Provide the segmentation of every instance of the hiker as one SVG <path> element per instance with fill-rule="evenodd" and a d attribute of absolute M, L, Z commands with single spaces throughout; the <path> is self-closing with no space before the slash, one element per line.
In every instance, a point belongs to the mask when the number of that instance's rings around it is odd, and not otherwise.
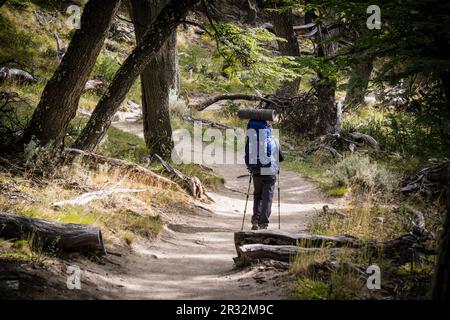
<path fill-rule="evenodd" d="M 254 188 L 254 200 L 252 221 L 252 230 L 267 229 L 271 213 L 272 201 L 275 187 L 276 177 L 280 169 L 280 162 L 284 160 L 284 156 L 281 150 L 278 140 L 272 135 L 271 128 L 271 122 L 263 120 L 256 120 L 252 119 L 248 121 L 247 130 L 247 137 L 245 147 L 245 161 L 247 168 L 252 176 Z"/>

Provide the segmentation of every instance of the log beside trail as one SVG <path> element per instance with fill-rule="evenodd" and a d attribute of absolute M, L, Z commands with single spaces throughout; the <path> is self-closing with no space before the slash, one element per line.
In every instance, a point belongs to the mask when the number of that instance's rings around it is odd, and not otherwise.
<path fill-rule="evenodd" d="M 13 239 L 33 239 L 33 244 L 44 250 L 59 250 L 67 252 L 75 252 L 104 254 L 105 252 L 102 235 L 100 228 L 94 226 L 88 225 L 69 223 L 63 223 L 17 215 L 0 212 L 0 238 L 12 240 Z"/>
<path fill-rule="evenodd" d="M 296 246 L 300 244 L 304 247 L 325 247 L 331 245 L 335 247 L 347 247 L 358 248 L 361 246 L 361 242 L 356 238 L 341 236 L 326 236 L 302 233 L 295 233 L 278 230 L 259 230 L 255 231 L 249 230 L 247 231 L 240 231 L 235 233 L 234 236 L 236 246 L 240 246 L 250 244 L 283 245 L 291 245 Z"/>
<path fill-rule="evenodd" d="M 249 265 L 258 260 L 269 259 L 288 263 L 293 261 L 297 255 L 306 254 L 319 253 L 322 248 L 305 248 L 292 245 L 276 245 L 254 244 L 248 244 L 237 247 L 238 257 L 234 259 L 236 266 L 240 267 Z M 335 255 L 339 252 L 345 251 L 346 249 L 338 248 L 329 249 L 330 253 Z"/>
<path fill-rule="evenodd" d="M 429 235 L 422 228 L 414 227 L 411 233 L 404 234 L 396 238 L 384 241 L 369 240 L 365 241 L 353 237 L 345 236 L 326 236 L 302 233 L 294 233 L 278 230 L 241 231 L 235 232 L 234 237 L 237 255 L 238 255 L 234 260 L 239 267 L 248 265 L 259 260 L 268 259 L 289 262 L 299 254 L 306 253 L 312 253 L 321 251 L 330 253 L 332 255 L 339 253 L 360 253 L 373 258 L 379 258 L 388 259 L 395 265 L 402 265 L 417 259 L 420 254 L 436 254 L 423 246 L 426 241 L 430 239 Z"/>

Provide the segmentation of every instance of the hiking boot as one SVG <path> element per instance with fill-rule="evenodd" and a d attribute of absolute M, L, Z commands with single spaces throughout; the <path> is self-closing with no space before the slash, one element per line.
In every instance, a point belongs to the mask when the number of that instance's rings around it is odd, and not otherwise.
<path fill-rule="evenodd" d="M 251 230 L 258 230 L 259 228 L 260 227 L 256 224 L 253 224 Z"/>
<path fill-rule="evenodd" d="M 268 228 L 268 224 L 261 224 L 257 227 L 260 229 L 267 229 Z"/>

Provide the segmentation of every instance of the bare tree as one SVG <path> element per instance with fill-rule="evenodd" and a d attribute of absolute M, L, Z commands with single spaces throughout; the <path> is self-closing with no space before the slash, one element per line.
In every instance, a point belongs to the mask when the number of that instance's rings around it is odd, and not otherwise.
<path fill-rule="evenodd" d="M 187 13 L 199 0 L 171 0 L 162 10 L 155 21 L 151 25 L 148 29 L 141 42 L 133 51 L 120 67 L 108 89 L 97 105 L 88 122 L 75 143 L 76 148 L 87 150 L 94 150 L 105 134 L 111 123 L 113 117 L 135 80 L 145 69 L 176 29 L 179 24 L 185 17 Z"/>
<path fill-rule="evenodd" d="M 53 142 L 55 146 L 60 145 L 65 135 L 68 124 L 75 116 L 81 94 L 90 73 L 100 52 L 113 20 L 120 4 L 120 0 L 103 1 L 99 0 L 90 0 L 85 7 L 81 19 L 81 28 L 75 31 L 66 53 L 56 71 L 46 85 L 39 103 L 25 131 L 23 143 L 26 143 L 35 138 L 42 146 Z"/>

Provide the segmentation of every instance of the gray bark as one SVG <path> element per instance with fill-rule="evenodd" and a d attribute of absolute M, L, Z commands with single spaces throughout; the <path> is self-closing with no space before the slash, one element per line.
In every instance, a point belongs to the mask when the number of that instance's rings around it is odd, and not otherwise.
<path fill-rule="evenodd" d="M 0 238 L 9 239 L 33 239 L 34 244 L 45 250 L 60 250 L 70 252 L 91 252 L 103 254 L 105 251 L 101 231 L 98 227 L 87 225 L 68 223 L 59 223 L 59 222 L 33 218 L 5 213 L 0 212 Z"/>
<path fill-rule="evenodd" d="M 356 107 L 364 102 L 365 95 L 367 90 L 369 81 L 373 68 L 373 61 L 370 59 L 359 60 L 353 67 L 352 70 L 352 74 L 349 80 L 347 92 L 345 99 L 344 105 L 348 108 Z"/>
<path fill-rule="evenodd" d="M 114 116 L 137 77 L 144 72 L 146 66 L 151 62 L 167 40 L 175 31 L 180 22 L 184 19 L 187 13 L 199 0 L 172 0 L 166 5 L 157 18 L 148 29 L 141 42 L 124 62 L 116 74 L 112 82 L 94 110 L 91 117 L 75 143 L 76 148 L 90 151 L 94 150 L 104 136 L 111 123 Z"/>
<path fill-rule="evenodd" d="M 172 132 L 169 109 L 169 96 L 170 90 L 175 90 L 179 93 L 179 80 L 177 63 L 176 36 L 176 32 L 173 32 L 145 69 L 141 76 L 142 102 L 144 125 L 144 136 L 146 143 L 152 154 L 159 154 L 165 159 L 169 159 L 173 147 Z M 138 44 L 142 43 L 147 28 L 153 23 L 163 7 L 167 4 L 168 0 L 130 0 L 131 13 L 135 27 L 136 36 Z"/>
<path fill-rule="evenodd" d="M 295 33 L 293 27 L 293 16 L 291 8 L 290 10 L 283 12 L 273 12 L 272 15 L 273 26 L 274 32 L 277 36 L 286 40 L 286 42 L 278 41 L 278 45 L 280 54 L 286 56 L 294 56 L 292 57 L 300 56 L 300 50 L 298 41 Z M 276 93 L 277 96 L 285 97 L 287 98 L 296 96 L 298 92 L 300 86 L 301 78 L 299 77 L 291 81 L 284 81 L 279 88 Z"/>
<path fill-rule="evenodd" d="M 56 146 L 62 143 L 69 122 L 75 117 L 80 97 L 86 83 L 102 47 L 120 3 L 120 0 L 103 1 L 99 0 L 90 0 L 85 6 L 81 19 L 81 28 L 76 31 L 60 64 L 45 88 L 40 101 L 25 131 L 23 142 L 27 143 L 34 138 L 42 145 L 52 143 Z"/>

